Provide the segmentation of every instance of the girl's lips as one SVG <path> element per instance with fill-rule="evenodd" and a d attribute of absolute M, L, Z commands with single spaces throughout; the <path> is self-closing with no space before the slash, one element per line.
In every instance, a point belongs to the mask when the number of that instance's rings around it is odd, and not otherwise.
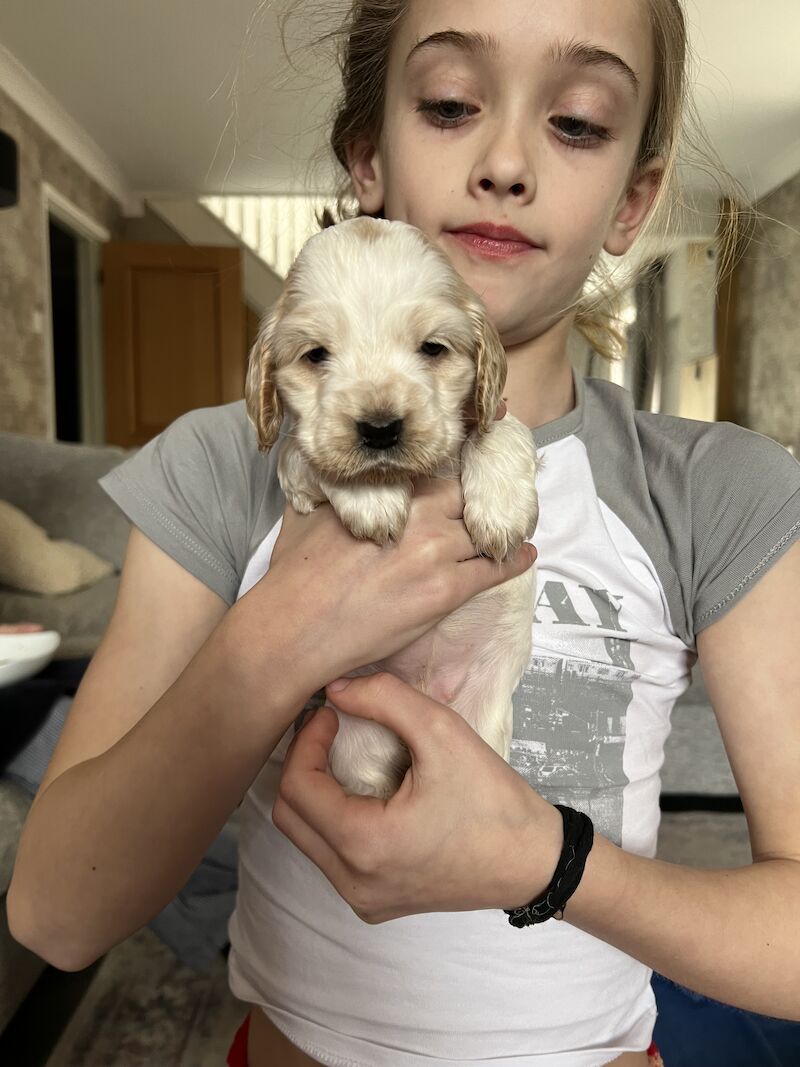
<path fill-rule="evenodd" d="M 535 251 L 537 247 L 525 242 L 490 238 L 467 231 L 446 231 L 468 250 L 488 258 L 508 258 Z"/>

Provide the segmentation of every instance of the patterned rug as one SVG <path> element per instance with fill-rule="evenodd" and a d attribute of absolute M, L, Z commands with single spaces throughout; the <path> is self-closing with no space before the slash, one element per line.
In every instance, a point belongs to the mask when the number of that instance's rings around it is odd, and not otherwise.
<path fill-rule="evenodd" d="M 202 975 L 183 965 L 161 941 L 146 927 L 112 950 L 104 959 L 80 1005 L 47 1062 L 47 1067 L 223 1067 L 232 1038 L 248 1009 L 234 998 L 228 988 L 226 961 L 220 956 L 208 974 Z"/>

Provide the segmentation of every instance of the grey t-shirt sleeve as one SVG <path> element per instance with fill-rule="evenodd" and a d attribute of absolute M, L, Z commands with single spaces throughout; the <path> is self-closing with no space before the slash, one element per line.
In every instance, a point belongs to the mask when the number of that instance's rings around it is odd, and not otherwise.
<path fill-rule="evenodd" d="M 231 605 L 235 601 L 246 560 L 252 492 L 250 477 L 255 444 L 240 402 L 217 407 L 197 409 L 183 415 L 116 468 L 98 480 L 100 485 L 142 532 L 181 565 Z"/>
<path fill-rule="evenodd" d="M 739 601 L 800 536 L 800 465 L 787 450 L 769 438 L 735 425 L 723 423 L 697 441 L 691 455 L 689 478 L 692 543 L 691 598 L 694 636 L 719 619 Z"/>

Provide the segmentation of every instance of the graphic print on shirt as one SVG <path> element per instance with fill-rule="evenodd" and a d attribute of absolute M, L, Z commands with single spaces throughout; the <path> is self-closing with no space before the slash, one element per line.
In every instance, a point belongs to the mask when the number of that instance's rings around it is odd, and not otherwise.
<path fill-rule="evenodd" d="M 633 695 L 633 682 L 639 678 L 630 652 L 635 640 L 628 638 L 620 619 L 623 598 L 604 590 L 562 581 L 544 581 L 537 595 L 532 658 L 513 697 L 514 723 L 509 762 L 545 800 L 579 809 L 592 817 L 596 830 L 613 842 L 621 844 L 623 789 L 629 780 L 622 768 L 627 714 Z M 544 654 L 543 646 L 550 649 L 561 647 L 573 653 L 561 655 Z"/>

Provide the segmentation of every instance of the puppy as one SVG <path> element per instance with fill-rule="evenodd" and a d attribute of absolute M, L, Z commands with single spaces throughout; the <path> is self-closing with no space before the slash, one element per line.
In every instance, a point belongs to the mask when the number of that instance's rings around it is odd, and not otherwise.
<path fill-rule="evenodd" d="M 291 416 L 291 431 L 283 435 L 277 470 L 283 492 L 296 511 L 306 514 L 327 500 L 352 536 L 382 545 L 400 540 L 407 522 L 415 477 L 460 475 L 464 502 L 463 520 L 478 554 L 502 561 L 533 535 L 537 520 L 536 453 L 530 431 L 511 415 L 494 420 L 506 376 L 506 354 L 479 298 L 458 275 L 443 252 L 420 231 L 409 224 L 362 217 L 327 228 L 306 241 L 289 272 L 282 295 L 262 323 L 249 359 L 245 404 L 262 452 L 275 445 L 285 416 Z M 458 712 L 500 756 L 508 761 L 513 722 L 512 697 L 531 652 L 535 567 L 476 596 L 403 651 L 352 675 L 389 671 Z M 386 727 L 336 710 L 340 725 L 329 754 L 330 771 L 348 793 L 390 798 L 399 787 L 411 761 L 407 747 Z M 475 420 L 467 421 L 467 405 L 474 407 Z"/>

